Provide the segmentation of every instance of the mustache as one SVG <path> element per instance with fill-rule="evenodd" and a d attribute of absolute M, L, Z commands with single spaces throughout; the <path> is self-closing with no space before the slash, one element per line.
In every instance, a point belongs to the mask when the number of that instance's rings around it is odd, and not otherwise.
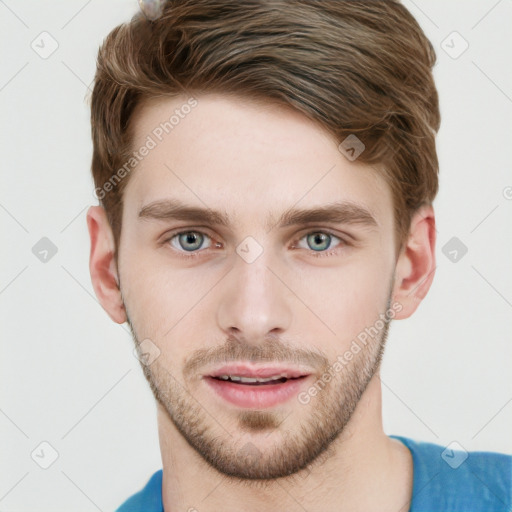
<path fill-rule="evenodd" d="M 247 361 L 252 363 L 277 362 L 299 365 L 305 365 L 317 368 L 329 367 L 329 361 L 326 355 L 317 349 L 311 350 L 300 348 L 295 348 L 273 336 L 268 338 L 261 344 L 249 343 L 242 339 L 233 337 L 229 337 L 223 346 L 195 350 L 192 355 L 187 358 L 183 370 L 184 375 L 193 375 L 201 368 L 208 365 L 214 365 L 238 361 Z"/>

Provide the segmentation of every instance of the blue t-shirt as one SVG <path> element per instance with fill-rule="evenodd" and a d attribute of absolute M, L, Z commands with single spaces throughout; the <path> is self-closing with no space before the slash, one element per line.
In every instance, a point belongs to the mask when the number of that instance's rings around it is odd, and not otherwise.
<path fill-rule="evenodd" d="M 512 508 L 512 456 L 493 452 L 466 452 L 439 445 L 398 436 L 388 436 L 398 440 L 411 450 L 413 461 L 413 488 L 411 505 L 408 512 L 510 512 Z M 163 512 L 162 497 L 162 470 L 158 470 L 142 490 L 128 499 L 116 512 Z"/>

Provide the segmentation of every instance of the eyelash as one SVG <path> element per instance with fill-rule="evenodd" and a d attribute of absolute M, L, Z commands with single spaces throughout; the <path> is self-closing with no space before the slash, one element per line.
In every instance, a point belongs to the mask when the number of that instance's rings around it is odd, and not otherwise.
<path fill-rule="evenodd" d="M 318 258 L 332 256 L 337 251 L 340 246 L 347 246 L 351 245 L 347 241 L 328 229 L 322 229 L 320 230 L 312 230 L 304 234 L 293 242 L 293 248 L 296 249 L 296 244 L 309 235 L 319 233 L 330 235 L 332 237 L 339 240 L 339 244 L 333 249 L 328 249 L 324 251 L 314 251 L 311 249 L 305 249 L 312 253 L 313 257 Z M 209 237 L 213 241 L 213 237 L 202 231 L 192 229 L 188 229 L 172 233 L 162 241 L 162 245 L 165 245 L 175 238 L 183 234 L 190 233 L 197 233 Z M 179 250 L 172 247 L 170 248 L 180 256 L 187 259 L 201 257 L 203 252 L 209 249 L 201 249 L 194 251 L 189 251 Z"/>

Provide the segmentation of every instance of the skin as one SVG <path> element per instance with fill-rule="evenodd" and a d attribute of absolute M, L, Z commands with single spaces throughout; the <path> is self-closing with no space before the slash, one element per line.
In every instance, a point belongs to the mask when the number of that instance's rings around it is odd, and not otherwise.
<path fill-rule="evenodd" d="M 223 358 L 239 361 L 300 361 L 310 372 L 300 391 L 307 391 L 367 327 L 372 326 L 394 304 L 394 319 L 409 318 L 427 293 L 434 277 L 435 218 L 431 205 L 420 208 L 412 219 L 409 235 L 400 252 L 396 253 L 391 191 L 376 168 L 345 158 L 331 134 L 299 113 L 286 108 L 214 94 L 197 95 L 198 105 L 134 169 L 124 192 L 123 224 L 117 263 L 114 258 L 114 241 L 104 210 L 98 206 L 89 208 L 87 218 L 91 241 L 90 270 L 94 289 L 104 309 L 116 323 L 129 322 L 136 344 L 149 339 L 157 357 L 150 365 L 141 365 L 156 397 L 163 470 L 163 500 L 165 510 L 233 511 L 242 510 L 293 511 L 408 511 L 414 477 L 410 450 L 383 432 L 379 364 L 390 323 L 386 324 L 307 404 L 294 398 L 266 410 L 242 409 L 224 401 L 211 390 L 202 377 Z M 283 227 L 276 220 L 289 208 L 310 209 L 338 201 L 351 202 L 371 213 L 376 225 L 326 221 Z M 173 198 L 190 205 L 224 212 L 230 223 L 226 226 L 171 219 L 139 218 L 139 210 L 153 202 Z M 143 144 L 148 134 L 186 101 L 187 97 L 153 99 L 140 107 L 133 118 L 135 148 Z M 184 249 L 176 233 L 192 231 L 208 235 L 194 254 Z M 235 249 L 250 235 L 263 252 L 249 264 Z M 308 235 L 321 232 L 336 235 L 324 245 Z"/>

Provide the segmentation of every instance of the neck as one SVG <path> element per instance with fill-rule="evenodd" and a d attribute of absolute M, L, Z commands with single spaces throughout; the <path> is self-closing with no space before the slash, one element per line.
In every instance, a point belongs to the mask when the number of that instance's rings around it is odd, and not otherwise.
<path fill-rule="evenodd" d="M 368 512 L 372 510 L 400 512 L 408 512 L 412 491 L 412 460 L 409 450 L 402 444 L 388 437 L 383 431 L 382 424 L 380 379 L 378 372 L 369 383 L 348 424 L 326 452 L 304 470 L 291 476 L 269 481 L 237 480 L 220 473 L 209 465 L 185 440 L 177 430 L 164 409 L 158 404 L 158 417 L 160 444 L 163 466 L 162 496 L 165 512 L 177 510 L 208 512 L 220 511 L 227 512 L 239 511 L 241 503 L 245 511 L 265 510 L 269 512 L 287 510 Z"/>

